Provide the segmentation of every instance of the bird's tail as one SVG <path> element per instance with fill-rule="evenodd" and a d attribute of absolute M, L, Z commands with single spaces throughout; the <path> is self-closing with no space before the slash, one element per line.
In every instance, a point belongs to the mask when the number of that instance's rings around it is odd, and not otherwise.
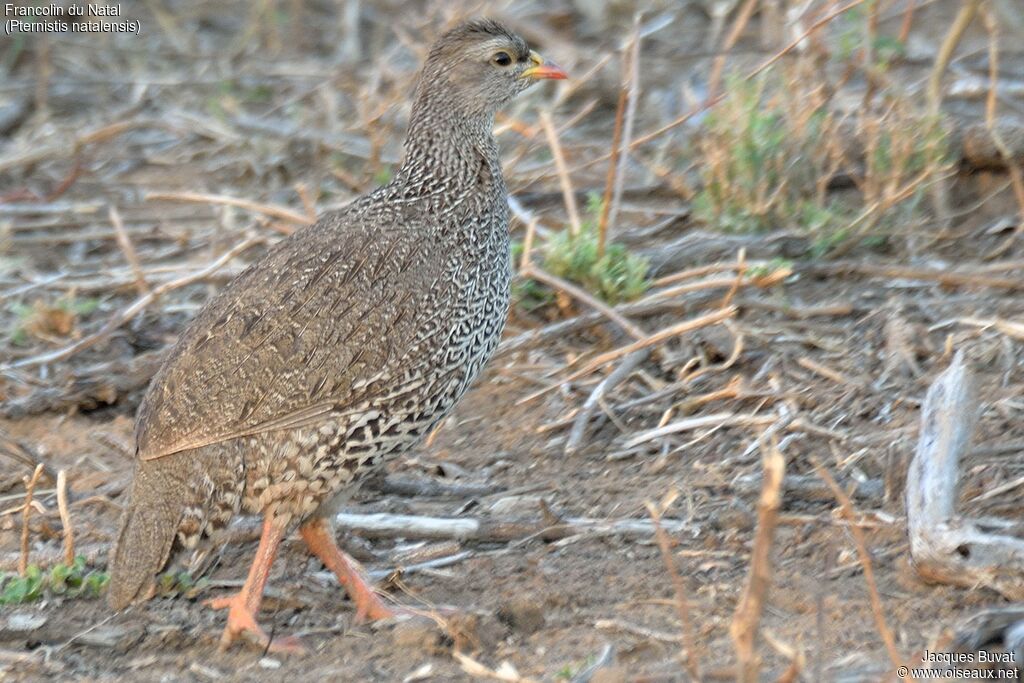
<path fill-rule="evenodd" d="M 174 455 L 150 461 L 137 462 L 128 501 L 123 513 L 119 533 L 111 551 L 108 563 L 110 578 L 108 601 L 112 609 L 119 610 L 134 602 L 148 598 L 156 577 L 166 564 L 190 495 L 178 463 L 170 462 Z"/>

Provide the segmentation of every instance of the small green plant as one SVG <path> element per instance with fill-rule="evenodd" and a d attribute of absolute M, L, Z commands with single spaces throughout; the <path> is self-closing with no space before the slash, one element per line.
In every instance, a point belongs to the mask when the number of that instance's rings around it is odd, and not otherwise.
<path fill-rule="evenodd" d="M 549 238 L 542 248 L 544 269 L 552 274 L 578 284 L 602 299 L 613 304 L 634 299 L 643 294 L 650 285 L 648 278 L 649 264 L 647 259 L 631 252 L 623 245 L 614 242 L 607 244 L 603 255 L 599 255 L 598 218 L 601 214 L 602 204 L 599 195 L 591 194 L 588 200 L 586 219 L 582 221 L 579 234 L 574 235 L 567 229 Z"/>
<path fill-rule="evenodd" d="M 390 182 L 393 176 L 393 168 L 389 165 L 383 165 L 373 174 L 373 181 L 378 185 L 385 185 Z"/>
<path fill-rule="evenodd" d="M 188 571 L 170 571 L 157 576 L 157 593 L 164 597 L 182 596 L 187 598 L 191 598 L 208 587 L 208 581 L 204 578 L 196 580 Z"/>
<path fill-rule="evenodd" d="M 7 310 L 16 318 L 8 337 L 14 346 L 27 346 L 30 342 L 30 337 L 65 337 L 71 333 L 79 317 L 89 314 L 98 309 L 101 303 L 100 299 L 91 297 L 81 299 L 71 296 L 60 298 L 53 302 L 37 301 L 31 304 L 17 302 L 10 305 Z"/>
<path fill-rule="evenodd" d="M 87 569 L 85 558 L 79 555 L 70 566 L 66 564 L 57 564 L 45 571 L 36 565 L 30 565 L 23 576 L 13 572 L 0 573 L 0 605 L 20 604 L 34 601 L 46 595 L 54 596 L 85 597 L 93 598 L 99 596 L 109 583 L 109 575 L 105 572 Z"/>
<path fill-rule="evenodd" d="M 784 78 L 771 71 L 751 81 L 730 80 L 724 98 L 709 117 L 700 142 L 702 187 L 692 203 L 695 219 L 724 232 L 754 232 L 784 228 L 808 236 L 810 254 L 817 256 L 858 244 L 882 244 L 896 231 L 912 224 L 928 182 L 943 170 L 947 162 L 947 133 L 939 122 L 918 111 L 908 98 L 892 92 L 859 112 L 855 127 L 850 120 L 843 128 L 832 110 L 827 88 L 799 65 Z M 828 190 L 830 182 L 840 173 L 851 179 L 856 189 L 839 198 Z M 849 159 L 843 141 L 855 135 L 864 148 L 863 159 Z M 887 43 L 874 53 L 879 60 L 892 60 L 897 48 Z"/>

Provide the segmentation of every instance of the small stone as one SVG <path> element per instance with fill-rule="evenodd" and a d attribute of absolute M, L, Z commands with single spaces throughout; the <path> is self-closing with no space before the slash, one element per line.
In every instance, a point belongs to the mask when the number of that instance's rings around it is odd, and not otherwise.
<path fill-rule="evenodd" d="M 414 619 L 396 625 L 392 633 L 392 639 L 395 646 L 401 650 L 419 652 L 430 655 L 442 654 L 446 650 L 443 646 L 444 635 L 435 623 L 422 620 Z"/>
<path fill-rule="evenodd" d="M 523 598 L 519 598 L 511 601 L 497 610 L 496 616 L 503 623 L 513 630 L 525 634 L 530 634 L 540 630 L 545 625 L 545 612 L 543 606 L 535 601 Z"/>
<path fill-rule="evenodd" d="M 275 670 L 281 668 L 281 662 L 276 659 L 268 657 L 264 657 L 259 660 L 259 664 L 261 668 L 271 670 Z"/>
<path fill-rule="evenodd" d="M 86 631 L 75 638 L 75 642 L 83 646 L 99 648 L 109 648 L 121 652 L 127 651 L 145 636 L 145 628 L 141 625 L 136 624 L 132 625 L 110 625 L 100 626 Z"/>
<path fill-rule="evenodd" d="M 47 623 L 47 617 L 41 614 L 26 612 L 17 612 L 10 615 L 7 620 L 6 630 L 16 632 L 28 632 L 37 630 Z"/>

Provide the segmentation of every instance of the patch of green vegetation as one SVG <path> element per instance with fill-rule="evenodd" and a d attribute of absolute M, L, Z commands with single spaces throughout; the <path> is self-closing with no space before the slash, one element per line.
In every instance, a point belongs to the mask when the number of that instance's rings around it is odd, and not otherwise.
<path fill-rule="evenodd" d="M 830 57 L 841 63 L 847 63 L 859 58 L 865 39 L 865 26 L 869 19 L 869 13 L 878 10 L 875 6 L 878 0 L 871 1 L 852 8 L 836 18 L 836 24 L 840 27 L 835 43 L 836 48 Z M 869 68 L 878 74 L 887 71 L 896 60 L 905 56 L 906 48 L 903 42 L 893 36 L 875 34 L 872 38 L 872 63 Z"/>
<path fill-rule="evenodd" d="M 779 271 L 792 271 L 793 267 L 793 261 L 783 258 L 775 258 L 765 263 L 751 266 L 747 270 L 747 274 L 751 277 L 756 278 L 767 277 Z"/>
<path fill-rule="evenodd" d="M 373 177 L 374 182 L 378 185 L 385 185 L 393 178 L 393 171 L 391 165 L 384 165 L 377 170 Z"/>
<path fill-rule="evenodd" d="M 8 605 L 28 603 L 46 597 L 58 596 L 92 598 L 98 597 L 107 589 L 110 578 L 107 572 L 95 569 L 87 569 L 85 557 L 77 556 L 72 565 L 56 564 L 45 571 L 36 565 L 29 565 L 24 576 L 14 572 L 0 572 L 0 605 Z M 156 580 L 157 594 L 166 597 L 181 596 L 191 598 L 208 587 L 207 579 L 194 579 L 187 571 L 171 571 L 159 575 Z"/>
<path fill-rule="evenodd" d="M 783 229 L 802 233 L 810 239 L 810 255 L 823 256 L 842 244 L 882 244 L 894 229 L 912 221 L 930 179 L 948 163 L 947 133 L 938 121 L 914 110 L 913 103 L 894 94 L 874 109 L 860 113 L 857 135 L 865 150 L 863 161 L 847 159 L 838 118 L 831 111 L 826 88 L 794 73 L 786 80 L 771 72 L 751 81 L 730 80 L 725 97 L 708 118 L 700 143 L 702 186 L 692 205 L 695 219 L 723 232 L 744 233 Z M 839 199 L 829 192 L 828 183 L 841 171 L 853 178 L 856 190 Z"/>
<path fill-rule="evenodd" d="M 157 594 L 166 597 L 182 596 L 188 598 L 192 598 L 208 586 L 208 580 L 204 578 L 196 580 L 188 571 L 173 571 L 163 573 L 157 577 Z"/>
<path fill-rule="evenodd" d="M 587 209 L 578 234 L 574 235 L 568 230 L 564 230 L 549 238 L 541 249 L 543 256 L 543 267 L 552 274 L 577 284 L 607 302 L 614 304 L 635 299 L 644 293 L 650 285 L 647 275 L 650 267 L 647 259 L 630 251 L 622 244 L 613 242 L 606 244 L 604 255 L 599 255 L 599 243 L 598 222 L 602 209 L 602 202 L 599 195 L 593 193 L 589 196 Z"/>
<path fill-rule="evenodd" d="M 7 309 L 14 317 L 14 323 L 8 336 L 10 343 L 15 346 L 26 346 L 30 344 L 33 331 L 44 330 L 49 333 L 63 336 L 69 333 L 73 324 L 77 318 L 93 312 L 99 308 L 101 300 L 95 297 L 78 298 L 70 296 L 60 298 L 53 302 L 36 301 L 32 304 L 17 302 L 10 304 Z"/>
<path fill-rule="evenodd" d="M 14 572 L 0 573 L 0 605 L 20 604 L 34 601 L 45 596 L 61 596 L 95 598 L 105 590 L 109 582 L 109 576 L 106 572 L 87 569 L 85 557 L 77 556 L 72 565 L 58 564 L 45 571 L 36 565 L 29 565 L 24 576 Z"/>

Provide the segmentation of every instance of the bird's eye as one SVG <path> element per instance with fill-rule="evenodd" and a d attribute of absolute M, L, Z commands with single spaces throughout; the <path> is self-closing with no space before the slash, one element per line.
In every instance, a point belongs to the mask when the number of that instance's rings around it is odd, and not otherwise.
<path fill-rule="evenodd" d="M 507 52 L 501 51 L 495 54 L 492 58 L 492 62 L 497 65 L 503 67 L 509 66 L 513 61 L 510 55 Z"/>

